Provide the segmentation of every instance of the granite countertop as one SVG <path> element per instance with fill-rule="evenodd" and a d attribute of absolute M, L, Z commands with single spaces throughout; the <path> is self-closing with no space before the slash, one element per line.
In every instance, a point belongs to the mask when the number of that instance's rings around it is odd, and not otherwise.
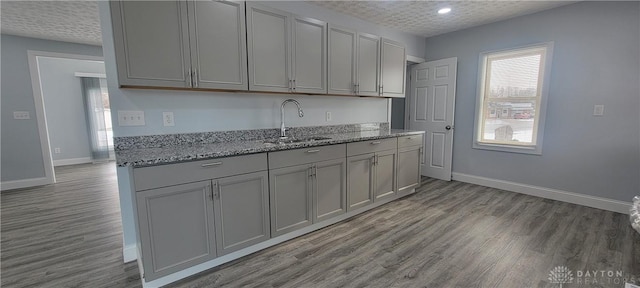
<path fill-rule="evenodd" d="M 136 148 L 116 150 L 116 164 L 121 167 L 130 166 L 135 168 L 168 164 L 183 162 L 249 154 L 277 151 L 301 148 L 380 139 L 419 134 L 423 134 L 423 131 L 399 130 L 395 129 L 358 131 L 328 134 L 299 135 L 295 138 L 314 137 L 327 137 L 331 139 L 282 144 L 278 144 L 264 143 L 265 139 L 236 141 L 219 142 L 200 144 L 175 145 L 163 147 L 145 148 Z"/>

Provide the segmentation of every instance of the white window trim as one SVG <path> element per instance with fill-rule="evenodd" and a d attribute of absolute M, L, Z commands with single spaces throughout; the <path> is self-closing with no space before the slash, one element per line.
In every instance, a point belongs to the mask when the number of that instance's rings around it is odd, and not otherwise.
<path fill-rule="evenodd" d="M 527 154 L 542 155 L 543 140 L 548 96 L 551 74 L 551 69 L 554 41 L 505 49 L 482 52 L 479 57 L 478 66 L 478 79 L 476 101 L 476 108 L 474 122 L 474 127 L 473 148 L 478 149 Z M 540 95 L 540 106 L 536 111 L 536 117 L 538 117 L 538 125 L 535 137 L 536 145 L 520 145 L 494 144 L 482 143 L 478 141 L 480 135 L 483 113 L 483 92 L 485 89 L 485 67 L 487 58 L 486 56 L 490 54 L 505 52 L 516 50 L 546 47 L 546 53 L 544 61 L 542 85 Z"/>

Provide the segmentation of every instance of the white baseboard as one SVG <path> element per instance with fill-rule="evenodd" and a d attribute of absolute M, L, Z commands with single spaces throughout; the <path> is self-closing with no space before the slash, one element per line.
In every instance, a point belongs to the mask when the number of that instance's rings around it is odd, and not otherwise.
<path fill-rule="evenodd" d="M 453 172 L 452 179 L 457 181 L 475 184 L 483 186 L 505 190 L 554 200 L 606 210 L 625 214 L 629 214 L 629 210 L 631 206 L 631 202 L 627 202 L 599 197 L 581 194 L 548 188 L 530 185 L 507 181 Z"/>
<path fill-rule="evenodd" d="M 84 157 L 80 158 L 62 159 L 57 160 L 53 160 L 53 165 L 57 167 L 58 166 L 74 165 L 79 164 L 92 163 L 92 158 L 90 157 Z"/>
<path fill-rule="evenodd" d="M 6 181 L 0 183 L 0 191 L 5 191 L 15 189 L 24 188 L 43 185 L 52 184 L 46 177 L 42 177 L 38 178 L 24 179 L 20 180 Z"/>
<path fill-rule="evenodd" d="M 126 263 L 134 261 L 138 258 L 137 257 L 136 245 L 128 245 L 123 247 L 123 254 L 124 262 Z"/>

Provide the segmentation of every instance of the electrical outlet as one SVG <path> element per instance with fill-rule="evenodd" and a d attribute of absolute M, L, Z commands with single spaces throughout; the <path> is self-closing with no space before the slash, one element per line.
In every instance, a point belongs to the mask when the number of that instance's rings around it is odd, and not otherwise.
<path fill-rule="evenodd" d="M 593 116 L 603 116 L 604 114 L 604 105 L 594 105 L 593 114 Z"/>
<path fill-rule="evenodd" d="M 125 111 L 119 110 L 118 113 L 118 125 L 121 126 L 145 126 L 145 120 L 144 111 Z"/>
<path fill-rule="evenodd" d="M 163 112 L 163 125 L 166 126 L 175 126 L 174 117 L 174 116 L 173 112 Z"/>
<path fill-rule="evenodd" d="M 60 154 L 61 152 L 61 148 L 57 147 L 55 148 L 54 149 L 54 153 L 56 154 Z"/>
<path fill-rule="evenodd" d="M 328 111 L 326 113 L 326 122 L 328 122 L 332 121 L 332 112 Z"/>
<path fill-rule="evenodd" d="M 14 119 L 19 120 L 26 120 L 30 119 L 30 115 L 29 111 L 14 111 L 13 114 Z"/>

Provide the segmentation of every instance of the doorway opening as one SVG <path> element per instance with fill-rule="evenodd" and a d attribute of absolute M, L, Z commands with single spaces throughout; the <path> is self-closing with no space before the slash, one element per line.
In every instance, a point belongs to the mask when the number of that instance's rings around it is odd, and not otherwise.
<path fill-rule="evenodd" d="M 35 51 L 28 51 L 28 56 L 38 127 L 46 177 L 48 184 L 55 183 L 55 173 L 54 166 L 61 166 L 106 161 L 114 158 L 108 95 L 106 86 L 104 62 L 102 57 Z"/>

